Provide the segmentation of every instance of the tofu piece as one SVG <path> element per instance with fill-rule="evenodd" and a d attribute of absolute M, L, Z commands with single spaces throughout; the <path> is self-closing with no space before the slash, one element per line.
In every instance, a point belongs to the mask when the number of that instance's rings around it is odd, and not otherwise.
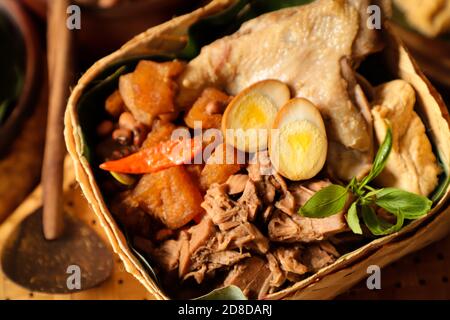
<path fill-rule="evenodd" d="M 133 191 L 132 197 L 138 204 L 140 208 L 158 219 L 170 229 L 178 229 L 186 224 L 203 211 L 200 205 L 203 199 L 198 186 L 193 180 L 191 176 L 186 170 L 184 166 L 178 166 L 143 176 Z"/>
<path fill-rule="evenodd" d="M 156 122 L 149 134 L 147 136 L 143 143 L 142 147 L 145 148 L 149 148 L 154 146 L 161 142 L 167 141 L 170 140 L 172 134 L 176 127 L 175 125 L 169 122 Z"/>
<path fill-rule="evenodd" d="M 174 98 L 176 89 L 176 84 L 174 80 L 184 69 L 184 64 L 178 61 L 160 63 L 144 60 L 139 62 L 134 72 L 121 76 L 119 80 L 119 90 L 126 106 L 138 121 L 150 126 L 155 118 L 160 115 L 165 115 L 177 112 L 174 102 Z"/>
<path fill-rule="evenodd" d="M 191 128 L 195 128 L 195 122 L 201 122 L 202 128 L 207 129 L 213 128 L 220 129 L 222 120 L 222 115 L 227 105 L 230 97 L 221 91 L 214 88 L 206 88 L 201 95 L 196 101 L 192 107 L 188 112 L 184 120 L 187 126 Z"/>
<path fill-rule="evenodd" d="M 416 100 L 414 88 L 404 80 L 395 80 L 377 87 L 375 96 L 374 107 L 372 111 L 376 138 L 380 144 L 384 141 L 387 130 L 386 119 L 390 122 L 393 134 L 393 147 L 383 172 L 377 177 L 376 182 L 383 187 L 394 187 L 425 196 L 429 195 L 436 187 L 441 170 L 433 153 L 431 144 L 425 132 L 425 127 L 420 118 L 414 110 Z"/>
<path fill-rule="evenodd" d="M 231 176 L 241 170 L 241 166 L 238 162 L 237 150 L 231 146 L 226 144 L 219 144 L 215 149 L 215 150 L 211 156 L 207 161 L 206 164 L 201 173 L 200 180 L 200 185 L 203 190 L 207 190 L 212 184 L 217 183 L 221 184 L 226 182 L 230 176 Z"/>

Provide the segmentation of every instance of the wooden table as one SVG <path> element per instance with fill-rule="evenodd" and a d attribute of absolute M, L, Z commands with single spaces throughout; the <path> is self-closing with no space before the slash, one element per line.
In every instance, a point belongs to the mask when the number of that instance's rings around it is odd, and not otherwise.
<path fill-rule="evenodd" d="M 17 285 L 8 279 L 0 271 L 0 299 L 45 299 L 54 300 L 59 299 L 68 300 L 91 299 L 105 299 L 109 300 L 128 299 L 138 300 L 145 299 L 151 299 L 152 297 L 134 277 L 125 270 L 118 256 L 114 256 L 114 271 L 112 277 L 99 287 L 78 293 L 68 294 L 60 294 L 54 295 L 32 292 Z M 79 187 L 75 182 L 71 162 L 66 159 L 65 192 L 65 211 L 78 217 L 97 231 L 102 238 L 108 243 L 106 236 L 97 221 L 87 202 L 83 196 Z M 41 206 L 42 188 L 39 186 L 0 227 L 0 247 L 2 247 L 6 237 L 17 225 L 21 220 L 40 206 Z"/>
<path fill-rule="evenodd" d="M 378 299 L 421 299 L 425 300 L 430 299 L 450 299 L 450 237 L 447 238 L 399 260 L 382 269 L 381 274 L 381 290 L 371 290 L 367 289 L 366 282 L 363 281 L 343 295 L 337 298 L 346 300 L 353 299 L 367 299 L 371 300 Z"/>

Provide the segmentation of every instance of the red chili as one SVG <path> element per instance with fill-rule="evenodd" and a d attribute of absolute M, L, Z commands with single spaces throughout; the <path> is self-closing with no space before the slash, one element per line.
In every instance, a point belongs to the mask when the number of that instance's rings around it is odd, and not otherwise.
<path fill-rule="evenodd" d="M 196 154 L 202 150 L 202 145 L 197 139 L 190 139 L 186 140 L 171 140 L 159 143 L 155 146 L 148 148 L 144 148 L 137 152 L 131 155 L 118 160 L 110 161 L 104 163 L 100 165 L 100 168 L 104 170 L 130 174 L 142 174 L 155 172 L 175 166 L 188 163 L 194 158 Z"/>

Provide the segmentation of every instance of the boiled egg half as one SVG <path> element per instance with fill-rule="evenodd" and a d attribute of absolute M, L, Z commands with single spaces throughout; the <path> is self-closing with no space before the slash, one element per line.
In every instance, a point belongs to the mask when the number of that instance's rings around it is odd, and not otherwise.
<path fill-rule="evenodd" d="M 293 181 L 306 180 L 311 178 L 318 174 L 325 164 L 328 146 L 326 132 L 323 120 L 319 111 L 315 105 L 306 99 L 300 98 L 295 98 L 286 103 L 280 110 L 276 116 L 273 125 L 273 129 L 270 136 L 269 151 L 271 161 L 277 171 L 285 177 Z"/>
<path fill-rule="evenodd" d="M 267 149 L 269 134 L 277 114 L 280 109 L 290 98 L 290 91 L 287 85 L 280 81 L 268 79 L 270 80 L 260 81 L 245 89 L 234 98 L 227 107 L 222 118 L 222 130 L 227 142 L 232 145 L 237 149 L 246 152 L 255 152 L 261 150 Z"/>

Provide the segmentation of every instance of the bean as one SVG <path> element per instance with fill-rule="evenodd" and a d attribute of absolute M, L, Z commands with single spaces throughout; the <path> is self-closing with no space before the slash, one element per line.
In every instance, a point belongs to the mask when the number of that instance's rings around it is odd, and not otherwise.
<path fill-rule="evenodd" d="M 140 147 L 143 143 L 147 136 L 148 131 L 146 126 L 142 124 L 139 123 L 133 130 L 133 142 L 134 146 Z"/>
<path fill-rule="evenodd" d="M 113 131 L 114 127 L 112 121 L 106 120 L 100 123 L 97 128 L 97 133 L 100 137 L 104 137 L 108 135 Z"/>
<path fill-rule="evenodd" d="M 133 130 L 138 124 L 133 115 L 129 112 L 124 112 L 120 115 L 119 120 L 119 124 L 120 128 L 128 129 L 129 130 L 133 131 Z"/>
<path fill-rule="evenodd" d="M 123 145 L 128 145 L 131 143 L 132 139 L 132 131 L 127 129 L 120 128 L 113 131 L 112 136 L 113 140 L 114 140 L 118 142 Z"/>
<path fill-rule="evenodd" d="M 119 124 L 120 128 L 123 128 L 132 131 L 133 135 L 133 144 L 136 146 L 141 146 L 146 137 L 148 131 L 146 126 L 135 119 L 132 114 L 128 112 L 123 112 L 119 118 Z"/>
<path fill-rule="evenodd" d="M 108 97 L 105 103 L 105 109 L 112 117 L 117 118 L 124 111 L 125 107 L 125 105 L 119 91 L 116 91 Z"/>

